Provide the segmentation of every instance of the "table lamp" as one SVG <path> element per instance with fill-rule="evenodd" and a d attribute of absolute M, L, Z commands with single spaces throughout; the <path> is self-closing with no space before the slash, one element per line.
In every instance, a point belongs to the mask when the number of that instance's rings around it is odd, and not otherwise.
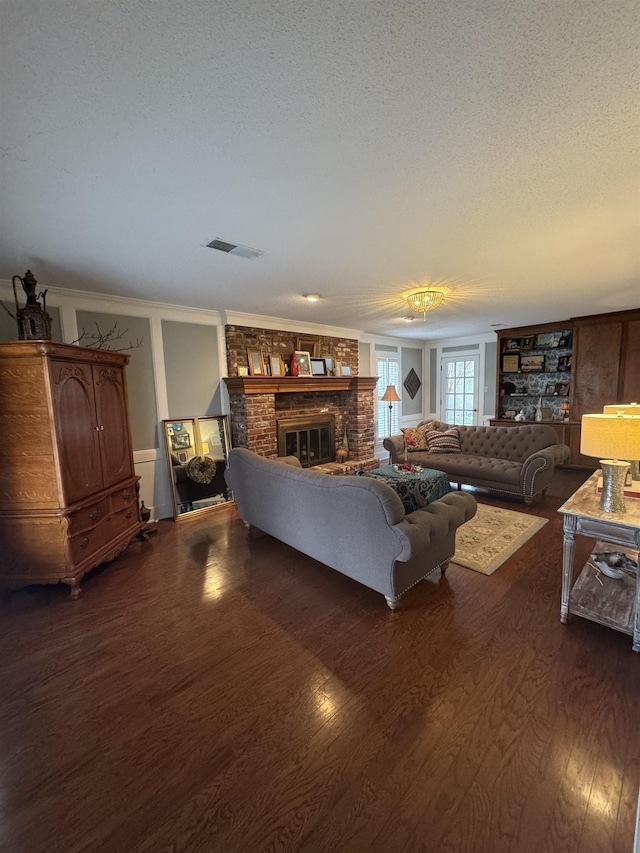
<path fill-rule="evenodd" d="M 389 422 L 388 435 L 391 436 L 391 420 L 392 406 L 394 402 L 399 402 L 401 398 L 399 397 L 394 385 L 388 385 L 384 393 L 379 400 L 384 401 L 389 403 Z"/>
<path fill-rule="evenodd" d="M 636 402 L 632 402 L 628 404 L 617 404 L 605 405 L 603 409 L 603 414 L 611 414 L 615 415 L 619 414 L 630 415 L 640 415 L 640 405 Z M 638 459 L 630 460 L 631 480 L 640 480 L 640 463 Z"/>
<path fill-rule="evenodd" d="M 625 481 L 630 466 L 627 460 L 640 458 L 640 416 L 605 414 L 588 414 L 582 416 L 580 452 L 587 456 L 600 457 L 599 462 L 603 475 L 603 483 L 600 507 L 604 512 L 625 513 L 624 489 Z"/>

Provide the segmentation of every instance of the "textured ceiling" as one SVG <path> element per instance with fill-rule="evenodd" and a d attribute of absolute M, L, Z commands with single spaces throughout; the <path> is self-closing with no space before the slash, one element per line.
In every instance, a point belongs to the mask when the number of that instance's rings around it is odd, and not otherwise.
<path fill-rule="evenodd" d="M 445 0 L 120 0 L 1 0 L 1 192 L 0 279 L 32 268 L 42 287 L 59 286 L 220 310 L 242 311 L 404 337 L 433 339 L 489 332 L 492 324 L 515 325 L 640 306 L 640 156 L 637 91 L 640 14 L 636 0 Z M 441 308 L 408 326 L 402 294 L 425 281 L 447 282 L 448 296 Z M 204 247 L 214 236 L 264 251 L 255 261 L 228 255 Z M 323 298 L 311 306 L 300 295 L 316 291 Z"/>

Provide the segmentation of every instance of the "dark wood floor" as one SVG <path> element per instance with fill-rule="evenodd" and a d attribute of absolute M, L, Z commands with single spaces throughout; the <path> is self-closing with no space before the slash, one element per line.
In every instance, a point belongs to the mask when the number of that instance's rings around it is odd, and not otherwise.
<path fill-rule="evenodd" d="M 557 508 L 586 476 L 561 471 L 551 493 L 529 508 L 514 502 L 479 500 L 544 515 L 552 520 L 490 578 L 452 564 L 442 583 L 421 582 L 404 596 L 404 608 L 393 614 L 380 596 L 260 533 L 250 537 L 231 506 L 180 524 L 161 522 L 159 534 L 145 543 L 134 541 L 120 558 L 86 577 L 83 600 L 70 602 L 64 587 L 33 587 L 10 594 L 0 604 L 0 850 L 15 853 L 170 851 L 354 851 L 420 851 L 629 853 L 632 847 L 640 765 L 640 656 L 632 654 L 630 637 L 576 617 L 566 627 L 559 622 L 562 533 Z M 577 558 L 585 560 L 591 541 L 579 538 Z"/>

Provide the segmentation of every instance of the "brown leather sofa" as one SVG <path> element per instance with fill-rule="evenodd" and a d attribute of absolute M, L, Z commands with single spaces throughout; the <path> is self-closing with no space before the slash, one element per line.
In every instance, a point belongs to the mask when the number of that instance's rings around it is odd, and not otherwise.
<path fill-rule="evenodd" d="M 435 453 L 421 450 L 408 452 L 407 459 L 413 463 L 445 472 L 452 483 L 468 485 L 522 498 L 525 504 L 530 504 L 536 495 L 545 491 L 553 476 L 556 466 L 569 460 L 570 448 L 558 442 L 557 432 L 551 426 L 544 424 L 528 424 L 514 427 L 482 426 L 458 426 L 461 453 Z M 383 446 L 389 451 L 392 463 L 405 462 L 405 444 L 403 434 L 384 438 Z M 454 426 L 436 421 L 423 421 L 418 426 L 432 423 L 434 429 L 442 432 Z"/>

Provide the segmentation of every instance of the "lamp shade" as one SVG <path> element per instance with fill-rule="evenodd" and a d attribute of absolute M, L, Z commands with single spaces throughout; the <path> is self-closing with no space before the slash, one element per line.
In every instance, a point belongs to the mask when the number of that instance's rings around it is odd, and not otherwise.
<path fill-rule="evenodd" d="M 394 385 L 388 385 L 384 393 L 379 400 L 391 403 L 394 402 L 399 402 L 401 398 L 398 395 L 396 389 Z"/>
<path fill-rule="evenodd" d="M 620 414 L 629 415 L 636 415 L 640 416 L 640 405 L 634 401 L 628 404 L 610 404 L 603 406 L 603 413 L 616 415 Z"/>
<path fill-rule="evenodd" d="M 588 414 L 582 416 L 581 427 L 581 439 L 580 450 L 582 454 L 594 457 L 612 459 L 632 460 L 640 458 L 640 415 Z"/>

